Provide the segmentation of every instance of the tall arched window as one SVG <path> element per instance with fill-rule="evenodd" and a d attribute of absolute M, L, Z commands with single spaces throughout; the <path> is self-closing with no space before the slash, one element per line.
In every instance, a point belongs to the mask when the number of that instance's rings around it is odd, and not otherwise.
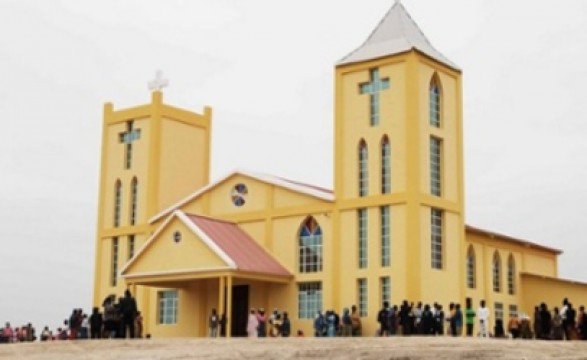
<path fill-rule="evenodd" d="M 122 188 L 121 181 L 117 180 L 115 184 L 115 189 L 114 210 L 114 220 L 113 218 L 114 227 L 118 227 L 120 225 L 121 205 L 121 198 Z"/>
<path fill-rule="evenodd" d="M 475 254 L 474 249 L 472 245 L 470 245 L 468 251 L 467 250 L 466 267 L 466 273 L 467 279 L 466 277 L 467 287 L 473 290 L 476 286 L 476 271 Z"/>
<path fill-rule="evenodd" d="M 322 271 L 322 232 L 320 227 L 314 218 L 310 216 L 303 222 L 299 236 L 299 272 L 304 273 L 317 272 Z"/>
<path fill-rule="evenodd" d="M 364 140 L 360 140 L 358 152 L 359 158 L 358 166 L 359 164 L 359 196 L 366 196 L 368 192 L 368 150 L 366 142 Z"/>
<path fill-rule="evenodd" d="M 507 280 L 508 282 L 508 294 L 513 295 L 515 294 L 515 260 L 512 254 L 509 255 L 508 262 Z"/>
<path fill-rule="evenodd" d="M 382 194 L 390 193 L 391 189 L 391 149 L 388 137 L 384 136 L 381 142 L 381 190 Z"/>
<path fill-rule="evenodd" d="M 130 225 L 135 225 L 136 221 L 137 213 L 137 209 L 138 187 L 138 181 L 136 177 L 134 177 L 131 183 L 131 199 L 130 220 Z"/>
<path fill-rule="evenodd" d="M 429 117 L 430 125 L 436 127 L 440 127 L 441 121 L 441 103 L 442 99 L 440 81 L 436 73 L 432 78 L 430 83 L 429 94 Z"/>
<path fill-rule="evenodd" d="M 496 250 L 493 257 L 492 267 L 493 279 L 493 288 L 494 292 L 500 292 L 501 290 L 501 260 L 498 252 Z"/>

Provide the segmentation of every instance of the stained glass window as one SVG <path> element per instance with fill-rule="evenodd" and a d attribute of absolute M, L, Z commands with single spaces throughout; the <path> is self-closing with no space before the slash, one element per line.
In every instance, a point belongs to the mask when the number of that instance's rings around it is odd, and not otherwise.
<path fill-rule="evenodd" d="M 432 80 L 430 85 L 429 92 L 429 111 L 430 125 L 436 127 L 440 127 L 441 121 L 441 94 L 439 81 L 436 75 Z"/>
<path fill-rule="evenodd" d="M 316 272 L 322 271 L 322 232 L 320 227 L 313 217 L 308 217 L 304 222 L 300 232 L 299 241 L 299 271 L 303 273 Z"/>
<path fill-rule="evenodd" d="M 359 147 L 359 189 L 359 196 L 366 196 L 368 192 L 368 152 L 367 145 L 364 140 L 361 140 Z"/>

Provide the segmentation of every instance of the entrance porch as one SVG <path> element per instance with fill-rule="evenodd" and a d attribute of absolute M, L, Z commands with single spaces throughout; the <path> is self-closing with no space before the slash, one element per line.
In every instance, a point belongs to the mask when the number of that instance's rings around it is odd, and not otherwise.
<path fill-rule="evenodd" d="M 154 337 L 209 337 L 209 319 L 213 309 L 217 310 L 217 315 L 225 321 L 218 329 L 218 336 L 233 337 L 243 337 L 248 335 L 246 329 L 250 308 L 272 309 L 278 305 L 272 302 L 272 294 L 285 292 L 290 279 L 285 277 L 241 273 L 237 271 L 186 275 L 169 278 L 170 274 L 152 274 L 148 276 L 135 276 L 129 275 L 124 278 L 137 297 L 137 301 L 144 314 L 144 334 L 150 334 Z"/>

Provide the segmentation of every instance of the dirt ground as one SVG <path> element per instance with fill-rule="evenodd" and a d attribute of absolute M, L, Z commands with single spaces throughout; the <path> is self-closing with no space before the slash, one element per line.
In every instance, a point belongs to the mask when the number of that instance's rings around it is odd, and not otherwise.
<path fill-rule="evenodd" d="M 46 343 L 0 344 L 0 359 L 96 360 L 101 359 L 181 360 L 194 359 L 373 359 L 399 360 L 420 359 L 529 359 L 587 359 L 587 342 L 561 342 L 473 339 L 441 337 L 433 338 L 395 338 L 302 338 L 250 340 L 246 339 L 162 339 L 140 340 L 61 341 Z"/>

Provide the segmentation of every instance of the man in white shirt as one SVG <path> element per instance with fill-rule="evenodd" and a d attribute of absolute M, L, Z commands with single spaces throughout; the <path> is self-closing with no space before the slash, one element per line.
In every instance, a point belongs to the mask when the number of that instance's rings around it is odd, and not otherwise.
<path fill-rule="evenodd" d="M 490 310 L 487 308 L 484 300 L 481 300 L 480 305 L 480 306 L 477 310 L 476 318 L 479 319 L 480 323 L 480 337 L 489 337 L 488 328 L 488 321 L 490 314 Z"/>

